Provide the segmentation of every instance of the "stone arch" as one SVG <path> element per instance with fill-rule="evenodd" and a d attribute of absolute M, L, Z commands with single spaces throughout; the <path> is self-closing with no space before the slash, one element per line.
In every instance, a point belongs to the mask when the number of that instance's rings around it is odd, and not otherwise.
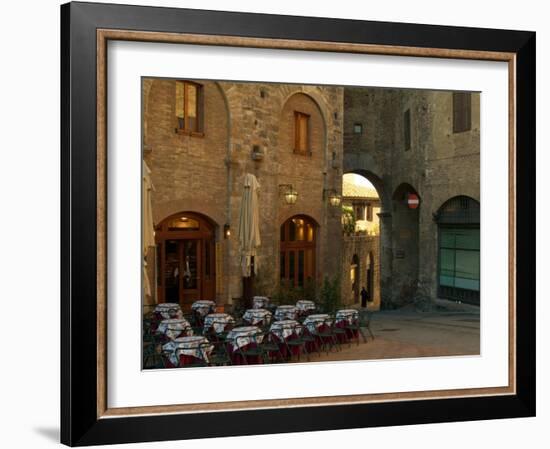
<path fill-rule="evenodd" d="M 156 226 L 164 220 L 169 217 L 185 211 L 192 212 L 207 217 L 216 225 L 216 229 L 219 229 L 219 224 L 225 222 L 224 213 L 214 206 L 198 199 L 188 198 L 169 201 L 157 204 L 153 211 L 153 219 Z"/>
<path fill-rule="evenodd" d="M 381 213 L 385 213 L 391 211 L 391 199 L 381 177 L 377 175 L 374 171 L 368 169 L 358 168 L 352 168 L 344 166 L 344 174 L 348 174 L 351 173 L 360 175 L 367 179 L 375 188 L 379 196 L 381 204 Z"/>

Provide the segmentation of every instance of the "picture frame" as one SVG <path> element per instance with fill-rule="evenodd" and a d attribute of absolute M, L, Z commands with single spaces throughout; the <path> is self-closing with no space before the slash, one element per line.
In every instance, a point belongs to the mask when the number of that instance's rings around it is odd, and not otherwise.
<path fill-rule="evenodd" d="M 534 416 L 536 407 L 535 392 L 535 67 L 535 36 L 532 32 L 240 13 L 73 2 L 61 6 L 61 119 L 61 274 L 61 442 L 71 446 L 326 430 Z M 509 244 L 510 330 L 509 387 L 501 388 L 388 394 L 384 396 L 332 397 L 272 401 L 215 406 L 170 406 L 136 410 L 111 410 L 107 407 L 106 344 L 106 210 L 106 67 L 106 44 L 112 40 L 181 43 L 208 45 L 423 57 L 506 61 L 509 68 Z"/>

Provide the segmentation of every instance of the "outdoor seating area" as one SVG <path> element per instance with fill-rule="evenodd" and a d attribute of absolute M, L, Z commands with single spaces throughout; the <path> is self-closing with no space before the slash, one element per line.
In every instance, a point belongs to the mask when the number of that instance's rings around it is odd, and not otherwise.
<path fill-rule="evenodd" d="M 342 351 L 343 344 L 349 347 L 354 343 L 367 342 L 366 332 L 374 340 L 370 325 L 370 313 L 362 309 L 343 309 L 330 313 L 323 313 L 314 301 L 300 300 L 294 305 L 275 305 L 266 297 L 253 297 L 253 308 L 244 310 L 237 308 L 231 313 L 217 313 L 214 301 L 195 301 L 189 313 L 184 313 L 178 303 L 164 303 L 144 307 L 143 320 L 143 369 L 152 369 L 284 363 L 299 361 L 313 361 L 325 353 Z"/>

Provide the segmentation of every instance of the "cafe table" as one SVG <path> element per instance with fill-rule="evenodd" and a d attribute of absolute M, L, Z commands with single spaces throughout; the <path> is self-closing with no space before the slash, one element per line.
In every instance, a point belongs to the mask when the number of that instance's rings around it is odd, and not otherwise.
<path fill-rule="evenodd" d="M 205 335 L 211 328 L 216 334 L 220 334 L 225 331 L 227 326 L 235 323 L 235 319 L 230 315 L 226 313 L 211 313 L 205 317 L 204 322 L 204 331 Z"/>
<path fill-rule="evenodd" d="M 262 309 L 266 308 L 269 304 L 270 300 L 268 297 L 262 296 L 254 296 L 253 299 L 253 308 L 256 309 Z"/>
<path fill-rule="evenodd" d="M 179 318 L 183 317 L 182 311 L 180 305 L 177 303 L 160 303 L 155 306 L 154 313 L 158 315 L 162 319 Z"/>
<path fill-rule="evenodd" d="M 242 364 L 244 361 L 240 355 L 238 350 L 244 349 L 250 345 L 256 345 L 262 342 L 263 338 L 263 335 L 260 329 L 256 326 L 238 326 L 229 331 L 226 337 L 226 344 L 233 364 Z"/>
<path fill-rule="evenodd" d="M 177 338 L 163 345 L 162 350 L 169 354 L 169 360 L 173 366 L 185 366 L 185 364 L 192 363 L 196 360 L 201 360 L 208 364 L 209 360 L 209 356 L 213 349 L 213 345 L 210 345 L 208 339 L 203 336 L 186 336 Z"/>
<path fill-rule="evenodd" d="M 298 308 L 299 313 L 305 313 L 316 310 L 316 306 L 314 302 L 309 300 L 298 300 L 296 304 L 297 310 Z"/>
<path fill-rule="evenodd" d="M 288 319 L 295 320 L 297 316 L 298 310 L 296 306 L 290 305 L 282 305 L 277 307 L 275 311 L 275 315 L 274 316 L 277 321 L 282 320 Z"/>
<path fill-rule="evenodd" d="M 271 321 L 272 315 L 268 310 L 262 309 L 247 309 L 243 315 L 243 320 L 244 320 L 253 325 L 260 325 L 269 323 Z"/>
<path fill-rule="evenodd" d="M 188 336 L 193 335 L 193 331 L 191 325 L 186 319 L 172 318 L 161 321 L 157 329 L 157 333 L 166 335 L 169 339 L 173 340 L 178 337 L 183 336 Z"/>
<path fill-rule="evenodd" d="M 208 300 L 199 300 L 192 303 L 191 309 L 196 312 L 199 316 L 204 318 L 207 315 L 216 311 L 215 310 L 216 305 L 214 301 Z"/>

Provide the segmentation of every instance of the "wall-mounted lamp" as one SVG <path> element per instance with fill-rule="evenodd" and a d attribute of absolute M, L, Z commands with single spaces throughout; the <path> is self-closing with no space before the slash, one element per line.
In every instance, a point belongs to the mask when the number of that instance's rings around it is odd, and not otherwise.
<path fill-rule="evenodd" d="M 336 190 L 332 189 L 325 189 L 324 188 L 323 193 L 324 198 L 328 198 L 330 205 L 334 207 L 338 207 L 341 203 L 341 197 L 337 192 Z"/>
<path fill-rule="evenodd" d="M 298 192 L 293 188 L 292 184 L 283 184 L 279 185 L 279 191 L 284 197 L 285 201 L 287 204 L 292 205 L 296 203 L 298 195 Z"/>
<path fill-rule="evenodd" d="M 225 224 L 223 229 L 224 235 L 224 239 L 228 239 L 230 237 L 231 233 L 230 226 L 229 224 Z"/>

